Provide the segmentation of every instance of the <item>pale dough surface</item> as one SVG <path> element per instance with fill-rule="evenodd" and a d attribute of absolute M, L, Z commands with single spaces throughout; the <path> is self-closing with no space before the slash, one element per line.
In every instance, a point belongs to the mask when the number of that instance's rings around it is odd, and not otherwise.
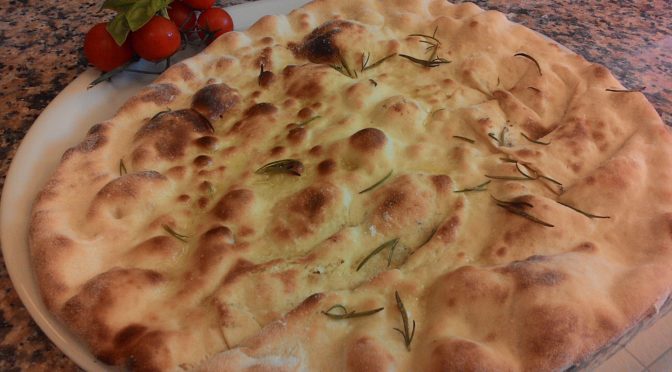
<path fill-rule="evenodd" d="M 30 242 L 35 272 L 48 308 L 82 337 L 101 360 L 139 370 L 307 370 L 332 371 L 558 370 L 586 358 L 652 312 L 672 287 L 672 137 L 642 93 L 607 91 L 622 88 L 606 68 L 591 63 L 493 11 L 436 0 L 315 1 L 285 16 L 266 16 L 246 32 L 225 34 L 199 55 L 175 66 L 122 107 L 114 118 L 93 127 L 82 143 L 69 151 L 33 206 Z M 337 303 L 358 312 L 384 307 L 382 311 L 364 317 L 335 320 L 322 313 Z M 409 319 L 418 326 L 409 346 L 394 328 L 404 329 L 394 292 L 399 292 Z M 293 158 L 292 173 L 256 174 L 265 163 Z M 435 67 L 424 67 L 418 61 L 434 57 Z M 381 251 L 364 261 L 376 248 L 395 239 Z"/>

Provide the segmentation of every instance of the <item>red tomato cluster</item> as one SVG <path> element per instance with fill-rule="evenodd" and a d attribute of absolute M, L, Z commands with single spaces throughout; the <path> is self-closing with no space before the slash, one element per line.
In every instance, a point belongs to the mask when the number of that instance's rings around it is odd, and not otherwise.
<path fill-rule="evenodd" d="M 122 66 L 132 60 L 135 54 L 146 60 L 157 62 L 165 59 L 171 56 L 181 48 L 183 36 L 189 39 L 200 38 L 204 43 L 209 44 L 220 35 L 233 30 L 233 21 L 231 17 L 225 10 L 213 7 L 215 0 L 178 0 L 170 3 L 167 9 L 169 19 L 157 14 L 150 19 L 145 25 L 131 33 L 123 44 L 119 46 L 107 30 L 107 23 L 100 23 L 91 28 L 86 35 L 84 43 L 84 52 L 87 60 L 97 68 L 106 72 Z"/>

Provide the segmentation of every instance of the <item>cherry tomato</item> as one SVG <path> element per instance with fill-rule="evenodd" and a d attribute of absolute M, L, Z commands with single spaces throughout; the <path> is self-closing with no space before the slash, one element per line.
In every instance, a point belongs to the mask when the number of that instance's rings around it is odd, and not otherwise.
<path fill-rule="evenodd" d="M 217 37 L 224 33 L 229 32 L 233 30 L 233 21 L 230 15 L 224 10 L 220 8 L 211 8 L 202 12 L 198 20 L 198 25 L 201 30 L 198 35 L 204 40 L 209 43 Z"/>
<path fill-rule="evenodd" d="M 181 31 L 185 32 L 192 31 L 195 27 L 197 20 L 197 16 L 195 12 L 189 7 L 184 4 L 180 1 L 174 1 L 169 5 L 168 9 L 168 13 L 170 18 L 178 27 Z"/>
<path fill-rule="evenodd" d="M 84 53 L 88 61 L 100 70 L 105 72 L 110 71 L 130 61 L 134 55 L 128 39 L 122 46 L 118 46 L 112 37 L 106 29 L 106 23 L 99 23 L 90 29 L 85 36 L 84 45 Z"/>
<path fill-rule="evenodd" d="M 216 0 L 184 0 L 184 3 L 195 9 L 204 10 L 210 8 L 214 5 L 215 1 Z"/>
<path fill-rule="evenodd" d="M 155 62 L 165 59 L 172 55 L 180 48 L 181 42 L 181 38 L 179 30 L 176 24 L 165 18 L 160 16 L 154 16 L 150 21 L 141 28 L 130 35 L 131 43 L 134 51 L 144 59 Z"/>

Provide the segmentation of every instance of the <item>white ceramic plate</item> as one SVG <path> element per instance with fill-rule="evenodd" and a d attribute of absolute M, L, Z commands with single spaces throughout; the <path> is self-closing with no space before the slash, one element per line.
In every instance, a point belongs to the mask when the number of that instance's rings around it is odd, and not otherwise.
<path fill-rule="evenodd" d="M 129 73 L 114 78 L 111 83 L 102 83 L 87 91 L 87 85 L 99 75 L 97 71 L 89 69 L 67 86 L 46 108 L 31 127 L 18 149 L 7 175 L 0 205 L 0 229 L 2 248 L 6 266 L 16 291 L 31 315 L 47 336 L 69 357 L 83 369 L 89 371 L 103 371 L 111 369 L 96 359 L 82 342 L 75 337 L 64 325 L 49 313 L 42 301 L 31 267 L 27 241 L 29 216 L 33 200 L 56 168 L 64 151 L 80 142 L 91 125 L 112 117 L 118 108 L 141 88 L 154 80 L 154 76 Z M 226 8 L 233 17 L 237 31 L 246 29 L 262 16 L 269 14 L 284 14 L 308 2 L 308 0 L 262 0 Z"/>

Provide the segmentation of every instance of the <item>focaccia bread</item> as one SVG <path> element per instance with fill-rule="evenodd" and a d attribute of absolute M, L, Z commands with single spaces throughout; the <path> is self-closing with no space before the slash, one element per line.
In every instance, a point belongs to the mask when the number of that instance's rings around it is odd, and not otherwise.
<path fill-rule="evenodd" d="M 122 107 L 113 119 L 93 126 L 83 142 L 65 153 L 62 162 L 35 202 L 29 234 L 34 267 L 46 305 L 88 344 L 100 361 L 136 370 L 365 371 L 561 370 L 585 359 L 648 315 L 671 293 L 672 279 L 672 137 L 642 93 L 625 91 L 606 68 L 589 62 L 530 30 L 508 21 L 503 14 L 468 4 L 454 5 L 442 0 L 321 0 L 283 16 L 266 16 L 247 31 L 226 34 L 197 56 L 174 66 Z"/>

